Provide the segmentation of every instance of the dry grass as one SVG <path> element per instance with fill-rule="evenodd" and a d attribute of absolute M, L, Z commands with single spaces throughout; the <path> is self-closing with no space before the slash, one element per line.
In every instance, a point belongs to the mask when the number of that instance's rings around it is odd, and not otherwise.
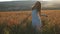
<path fill-rule="evenodd" d="M 44 21 L 43 24 L 44 24 L 43 31 L 43 32 L 47 33 L 46 34 L 50 33 L 51 34 L 60 34 L 60 30 L 59 32 L 60 28 L 60 10 L 42 10 L 42 14 L 45 14 L 49 16 L 47 17 L 42 17 L 42 21 Z M 44 30 L 45 30 L 46 31 L 44 31 Z"/>
<path fill-rule="evenodd" d="M 10 12 L 0 12 L 0 23 L 4 23 L 5 22 L 9 24 L 10 25 L 14 24 L 18 24 L 23 20 L 30 14 L 32 13 L 29 11 L 20 11 L 12 12 L 14 11 Z"/>
<path fill-rule="evenodd" d="M 59 31 L 60 33 L 60 10 L 41 10 L 42 13 L 40 14 L 45 14 L 49 16 L 47 17 L 41 16 L 42 22 L 43 23 L 42 34 L 60 34 Z M 11 11 L 13 12 L 0 12 L 0 23 L 2 24 L 3 23 L 7 23 L 9 25 L 13 25 L 16 24 L 14 25 L 20 24 L 22 20 L 24 20 L 30 13 L 31 15 L 31 11 L 21 11 L 23 12 L 19 11 L 15 12 Z M 32 18 L 31 16 L 27 18 L 29 19 L 25 22 L 31 23 L 30 22 Z M 22 24 L 24 25 L 23 29 L 24 28 L 28 25 L 26 23 Z M 30 20 L 30 21 L 29 22 L 29 20 Z"/>
<path fill-rule="evenodd" d="M 60 26 L 60 10 L 42 10 L 42 14 L 44 14 L 48 15 L 47 20 L 50 22 L 48 22 L 50 25 L 51 26 L 55 24 L 59 26 Z"/>

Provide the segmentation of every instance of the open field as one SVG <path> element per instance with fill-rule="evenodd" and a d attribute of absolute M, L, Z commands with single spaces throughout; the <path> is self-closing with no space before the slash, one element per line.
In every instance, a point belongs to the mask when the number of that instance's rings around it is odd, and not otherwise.
<path fill-rule="evenodd" d="M 41 16 L 42 22 L 43 23 L 43 27 L 42 27 L 42 34 L 45 34 L 46 33 L 46 34 L 60 34 L 60 10 L 41 10 L 42 13 L 41 14 L 46 14 L 49 17 Z M 0 12 L 0 24 L 2 24 L 5 23 L 8 24 L 8 26 L 16 25 L 22 23 L 22 22 L 25 18 L 27 18 L 26 20 L 26 22 L 24 21 L 25 23 L 23 23 L 24 27 L 22 28 L 27 29 L 25 28 L 28 25 L 26 23 L 27 22 L 30 23 L 31 19 L 32 19 L 31 14 L 32 12 L 31 11 L 17 11 L 17 12 L 13 12 L 12 10 L 11 12 Z M 30 16 L 29 15 L 30 15 Z M 28 18 L 27 17 L 28 17 Z M 29 21 L 30 20 L 30 21 Z M 21 25 L 20 25 L 21 26 Z"/>
<path fill-rule="evenodd" d="M 20 11 L 15 12 L 11 11 L 13 12 L 0 12 L 0 23 L 3 23 L 4 21 L 9 22 L 14 22 L 12 23 L 17 22 L 15 23 L 20 22 L 23 20 L 30 14 L 31 14 L 31 11 L 22 11 L 18 12 Z M 59 18 L 60 14 L 60 10 L 44 10 L 40 11 L 43 13 L 40 14 L 45 14 L 49 16 L 47 17 L 40 16 L 44 18 L 44 19 L 48 19 L 49 20 L 49 24 L 50 22 L 52 26 L 52 22 L 53 23 L 58 25 L 60 22 L 59 23 L 60 19 L 60 16 Z M 30 16 L 31 18 L 28 19 L 32 19 L 32 17 Z M 42 20 L 43 20 L 43 19 L 42 18 Z"/>
<path fill-rule="evenodd" d="M 50 33 L 51 34 L 60 34 L 60 10 L 42 10 L 42 14 L 45 14 L 49 16 L 47 17 L 43 17 L 42 19 L 44 27 L 43 28 L 43 32 L 47 33 L 46 34 Z M 45 30 L 45 31 L 44 32 L 44 30 Z"/>
<path fill-rule="evenodd" d="M 32 13 L 29 11 L 21 11 L 19 12 L 20 11 L 16 12 L 11 11 L 13 12 L 0 12 L 0 23 L 4 23 L 5 22 L 12 25 L 13 24 L 17 24 L 21 22 L 23 20 L 30 14 Z"/>
<path fill-rule="evenodd" d="M 51 26 L 55 24 L 58 25 L 60 25 L 60 10 L 42 10 L 42 14 L 44 14 L 48 15 L 47 20 L 48 18 L 48 22 Z"/>

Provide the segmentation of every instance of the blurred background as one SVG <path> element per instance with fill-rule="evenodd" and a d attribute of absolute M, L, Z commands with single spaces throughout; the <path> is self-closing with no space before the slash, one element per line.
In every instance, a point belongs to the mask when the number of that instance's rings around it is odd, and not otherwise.
<path fill-rule="evenodd" d="M 0 9 L 1 11 L 6 10 L 31 10 L 31 9 L 33 5 L 37 0 L 34 0 L 30 1 L 32 0 L 25 0 L 27 1 L 23 0 L 7 0 L 9 1 L 5 0 L 0 0 Z M 41 2 L 41 6 L 42 10 L 49 10 L 47 9 L 52 10 L 59 10 L 60 8 L 60 1 L 56 0 L 38 0 L 39 1 Z"/>
<path fill-rule="evenodd" d="M 40 1 L 41 2 L 41 6 L 42 10 L 41 8 L 41 14 L 45 14 L 49 17 L 41 16 L 42 24 L 43 25 L 41 30 L 38 32 L 41 34 L 41 33 L 44 34 L 60 34 L 60 0 L 0 0 L 0 34 L 33 34 L 33 30 L 34 30 L 32 27 L 31 22 L 32 24 L 32 10 L 31 10 L 33 5 L 34 5 L 36 1 Z"/>

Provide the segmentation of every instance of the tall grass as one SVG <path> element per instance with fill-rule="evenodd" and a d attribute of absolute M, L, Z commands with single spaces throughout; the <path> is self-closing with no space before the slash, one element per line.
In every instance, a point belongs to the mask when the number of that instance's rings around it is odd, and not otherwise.
<path fill-rule="evenodd" d="M 16 24 L 9 26 L 8 27 L 7 23 L 0 24 L 0 34 L 34 34 L 33 31 L 34 30 L 31 23 L 33 22 L 31 20 L 27 20 L 26 23 L 26 25 L 22 24 L 21 26 L 21 24 L 15 25 Z M 38 32 L 41 34 L 60 34 L 60 27 L 56 24 L 55 23 L 53 27 L 53 25 L 51 26 L 49 25 L 49 21 L 45 20 L 43 20 L 41 21 L 45 24 L 41 24 L 44 25 L 40 31 Z"/>

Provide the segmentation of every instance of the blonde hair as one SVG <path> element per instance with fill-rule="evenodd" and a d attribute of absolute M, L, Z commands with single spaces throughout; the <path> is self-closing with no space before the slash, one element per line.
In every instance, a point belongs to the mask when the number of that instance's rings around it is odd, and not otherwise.
<path fill-rule="evenodd" d="M 36 9 L 39 11 L 41 10 L 41 4 L 38 0 L 32 8 L 33 9 L 31 10 Z"/>

